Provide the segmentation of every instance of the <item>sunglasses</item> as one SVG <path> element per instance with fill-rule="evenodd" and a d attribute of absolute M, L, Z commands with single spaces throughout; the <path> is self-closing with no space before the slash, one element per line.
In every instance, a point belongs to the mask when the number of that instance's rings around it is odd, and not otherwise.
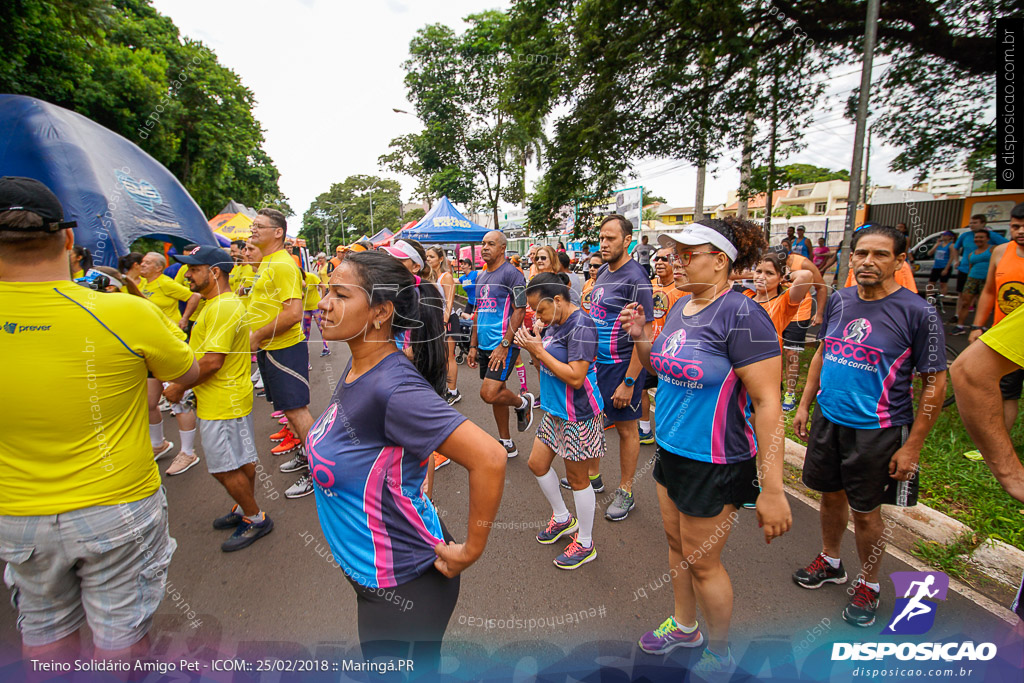
<path fill-rule="evenodd" d="M 667 262 L 671 260 L 667 257 L 663 256 L 656 256 L 652 258 L 653 263 L 654 262 Z"/>

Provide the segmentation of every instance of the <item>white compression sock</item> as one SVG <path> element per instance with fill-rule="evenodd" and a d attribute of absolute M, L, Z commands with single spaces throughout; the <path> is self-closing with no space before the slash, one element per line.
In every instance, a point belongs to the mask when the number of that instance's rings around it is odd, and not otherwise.
<path fill-rule="evenodd" d="M 649 432 L 651 428 L 650 422 L 649 420 L 645 421 L 641 420 L 639 422 L 639 426 L 642 431 Z"/>
<path fill-rule="evenodd" d="M 840 563 L 840 559 L 830 557 L 824 554 L 823 555 L 824 559 L 828 562 L 833 569 L 838 569 Z"/>
<path fill-rule="evenodd" d="M 179 430 L 179 433 L 181 437 L 181 452 L 191 455 L 194 455 L 194 447 L 196 430 L 194 429 L 189 431 Z"/>
<path fill-rule="evenodd" d="M 588 485 L 582 490 L 573 490 L 573 495 L 579 527 L 577 534 L 577 540 L 581 545 L 588 546 L 592 544 L 592 532 L 595 514 L 596 504 L 596 495 L 592 486 Z"/>
<path fill-rule="evenodd" d="M 542 476 L 536 477 L 542 491 L 551 506 L 554 517 L 557 522 L 563 522 L 568 519 L 570 514 L 560 493 L 559 480 L 553 469 L 549 468 L 547 472 Z"/>
<path fill-rule="evenodd" d="M 162 421 L 156 424 L 150 424 L 149 429 L 152 448 L 158 448 L 164 443 L 164 434 L 163 423 Z"/>

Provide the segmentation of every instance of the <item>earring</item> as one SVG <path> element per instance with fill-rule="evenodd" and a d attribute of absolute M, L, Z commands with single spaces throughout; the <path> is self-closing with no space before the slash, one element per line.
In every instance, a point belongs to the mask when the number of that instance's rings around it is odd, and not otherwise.
<path fill-rule="evenodd" d="M 374 324 L 374 328 L 378 330 L 380 329 L 381 325 L 380 321 L 375 321 Z"/>

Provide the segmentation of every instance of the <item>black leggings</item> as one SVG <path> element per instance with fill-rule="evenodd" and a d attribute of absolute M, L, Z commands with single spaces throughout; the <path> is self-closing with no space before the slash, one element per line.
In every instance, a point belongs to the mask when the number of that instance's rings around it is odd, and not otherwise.
<path fill-rule="evenodd" d="M 410 678 L 418 678 L 437 671 L 442 641 L 459 596 L 460 576 L 450 580 L 432 566 L 424 574 L 413 580 L 390 589 L 373 589 L 364 587 L 349 579 L 357 595 L 357 615 L 359 640 L 364 659 L 370 661 L 380 658 L 384 661 L 414 660 L 412 672 L 407 668 L 395 672 L 398 678 L 408 674 Z M 445 541 L 452 540 L 446 529 L 442 527 Z M 374 675 L 371 680 L 389 680 L 389 676 L 381 677 Z"/>

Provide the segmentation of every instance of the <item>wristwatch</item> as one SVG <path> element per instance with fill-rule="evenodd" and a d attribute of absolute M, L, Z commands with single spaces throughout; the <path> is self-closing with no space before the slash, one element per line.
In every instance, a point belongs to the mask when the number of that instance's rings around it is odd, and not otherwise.
<path fill-rule="evenodd" d="M 511 346 L 511 341 L 507 339 L 503 338 L 501 341 L 501 345 L 503 348 L 507 348 Z"/>
<path fill-rule="evenodd" d="M 636 379 L 628 376 L 624 378 L 623 383 L 628 387 L 633 387 L 635 383 Z"/>

